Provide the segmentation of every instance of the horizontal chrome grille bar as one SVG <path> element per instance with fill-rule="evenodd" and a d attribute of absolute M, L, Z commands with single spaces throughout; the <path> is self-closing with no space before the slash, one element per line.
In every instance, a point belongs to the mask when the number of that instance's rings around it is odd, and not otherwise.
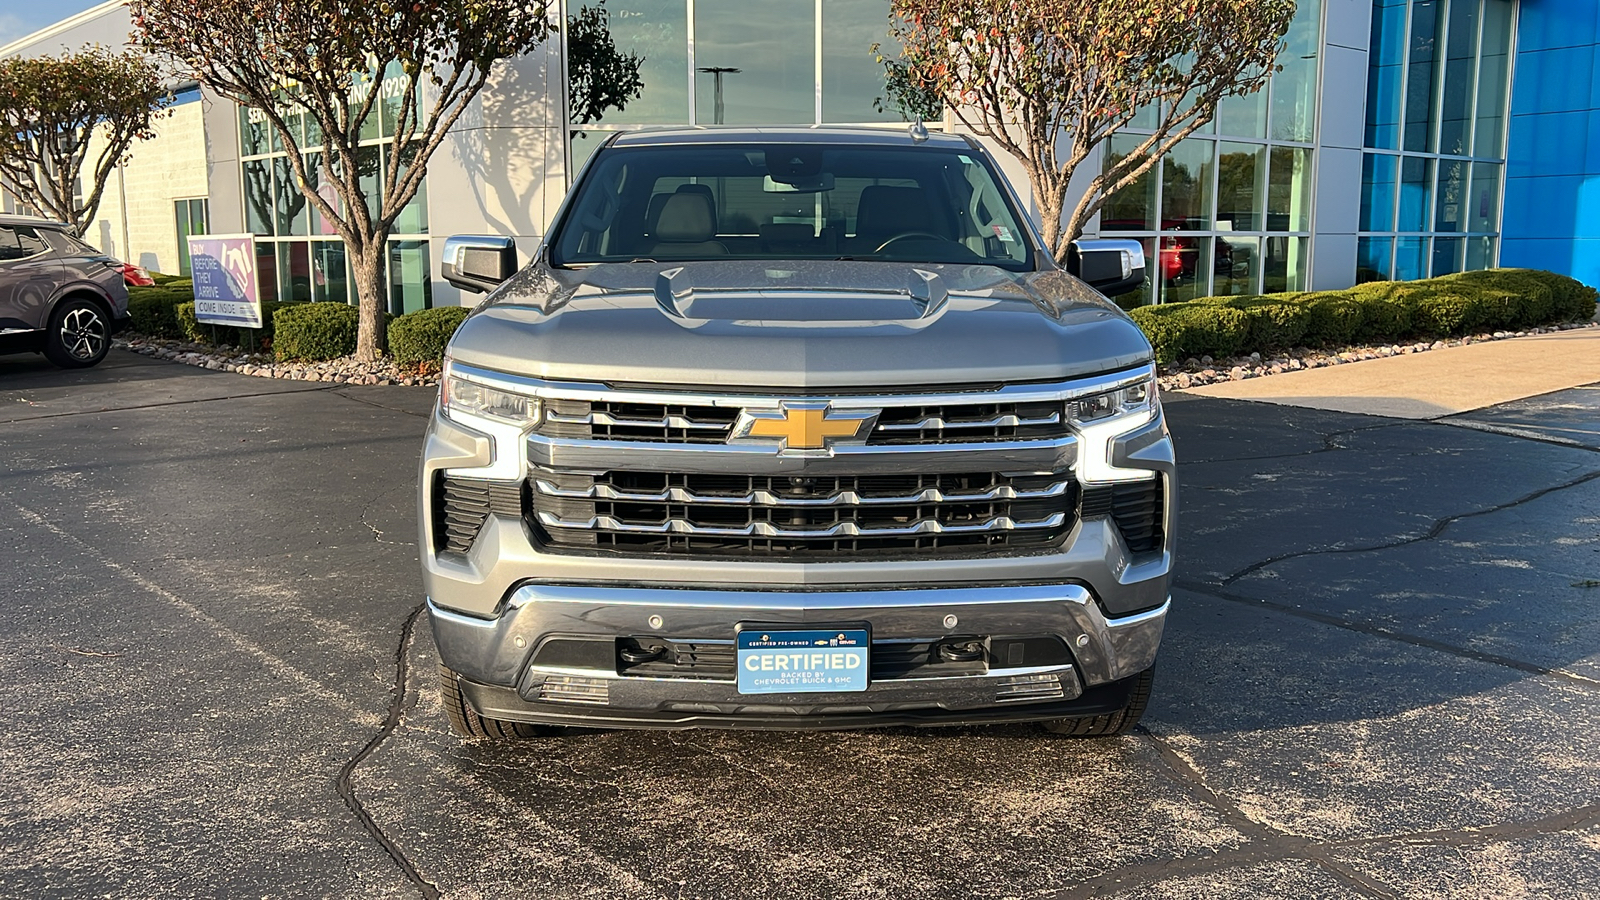
<path fill-rule="evenodd" d="M 552 381 L 507 373 L 455 361 L 452 370 L 455 375 L 493 387 L 541 397 L 603 402 L 777 408 L 781 403 L 811 400 L 830 402 L 834 409 L 891 408 L 910 406 L 973 405 L 988 403 L 1029 403 L 1075 399 L 1149 380 L 1156 373 L 1153 365 L 1145 364 L 1121 371 L 1094 375 L 1050 384 L 1018 384 L 968 390 L 952 389 L 885 389 L 879 394 L 835 394 L 822 387 L 793 392 L 753 392 L 675 389 L 616 388 L 601 383 Z"/>
<path fill-rule="evenodd" d="M 586 488 L 564 489 L 545 479 L 535 479 L 535 485 L 540 494 L 565 499 L 594 499 L 636 503 L 670 503 L 738 506 L 803 507 L 887 506 L 926 503 L 971 503 L 1004 500 L 1048 499 L 1065 495 L 1071 485 L 1070 479 L 1057 482 L 1044 488 L 1019 490 L 1009 485 L 1000 485 L 975 493 L 946 492 L 933 487 L 906 494 L 889 496 L 863 495 L 856 491 L 846 490 L 824 498 L 787 497 L 768 490 L 754 490 L 741 495 L 706 495 L 684 488 L 670 487 L 657 492 L 620 490 L 609 484 L 595 484 Z"/>
<path fill-rule="evenodd" d="M 1062 416 L 1058 414 L 1042 417 L 1022 417 L 1010 414 L 981 419 L 946 418 L 937 416 L 927 417 L 915 422 L 880 423 L 875 430 L 887 432 L 915 432 L 929 430 L 1000 428 L 1002 427 L 1038 427 L 1062 424 Z"/>
<path fill-rule="evenodd" d="M 904 526 L 860 526 L 853 522 L 840 522 L 821 528 L 786 528 L 767 522 L 754 522 L 738 527 L 697 525 L 684 519 L 670 518 L 656 524 L 627 522 L 611 515 L 599 515 L 581 520 L 568 520 L 548 511 L 539 511 L 538 517 L 541 524 L 548 528 L 606 531 L 641 534 L 672 534 L 707 537 L 802 539 L 811 538 L 867 538 L 936 535 L 1005 533 L 1021 530 L 1047 530 L 1061 527 L 1066 521 L 1065 513 L 1054 513 L 1042 519 L 1022 521 L 999 517 L 968 525 L 946 524 L 927 518 Z"/>
<path fill-rule="evenodd" d="M 605 412 L 593 412 L 586 414 L 565 414 L 555 411 L 545 413 L 545 420 L 552 423 L 571 425 L 601 425 L 625 428 L 668 428 L 728 432 L 733 424 L 732 420 L 720 422 L 705 422 L 685 416 L 668 414 L 657 418 L 631 418 L 618 416 Z"/>

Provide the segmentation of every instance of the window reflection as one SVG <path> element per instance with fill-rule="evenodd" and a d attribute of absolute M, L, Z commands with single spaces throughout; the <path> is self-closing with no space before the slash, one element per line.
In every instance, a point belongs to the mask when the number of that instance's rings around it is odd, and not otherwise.
<path fill-rule="evenodd" d="M 1399 118 L 1407 13 L 1407 0 L 1378 0 L 1374 5 L 1370 48 L 1368 85 L 1366 147 L 1399 150 Z"/>
<path fill-rule="evenodd" d="M 1273 76 L 1271 83 L 1271 135 L 1274 140 L 1305 142 L 1312 141 L 1316 117 L 1318 59 L 1320 46 L 1321 0 L 1299 0 L 1296 15 L 1286 36 L 1286 44 L 1278 59 L 1282 69 Z"/>
<path fill-rule="evenodd" d="M 1214 144 L 1208 141 L 1187 140 L 1180 143 L 1162 162 L 1162 215 L 1161 230 L 1209 230 L 1212 222 L 1212 188 L 1213 182 L 1212 159 Z"/>
<path fill-rule="evenodd" d="M 1262 229 L 1266 197 L 1265 183 L 1267 166 L 1267 150 L 1266 145 L 1223 143 L 1219 145 L 1218 198 L 1216 227 L 1217 231 L 1258 231 Z"/>
<path fill-rule="evenodd" d="M 697 0 L 695 7 L 695 102 L 697 123 L 759 124 L 814 122 L 816 95 L 815 38 L 815 4 L 780 0 Z"/>
<path fill-rule="evenodd" d="M 620 52 L 638 54 L 643 60 L 639 71 L 644 85 L 640 98 L 629 101 L 623 111 L 608 110 L 601 119 L 640 124 L 687 123 L 689 114 L 687 89 L 688 71 L 687 5 L 683 0 L 610 0 L 606 4 L 612 38 Z"/>
<path fill-rule="evenodd" d="M 1411 26 L 1404 117 L 1404 149 L 1415 151 L 1430 151 L 1434 149 L 1432 123 L 1436 97 L 1436 75 L 1437 41 L 1442 30 L 1443 0 L 1414 0 L 1411 12 Z"/>
<path fill-rule="evenodd" d="M 901 121 L 901 114 L 887 101 L 883 66 L 876 62 L 870 47 L 877 42 L 884 56 L 895 57 L 899 46 L 888 35 L 888 3 L 857 0 L 822 0 L 823 63 L 822 80 L 823 122 L 842 122 Z M 880 98 L 881 112 L 874 107 L 874 100 Z"/>
<path fill-rule="evenodd" d="M 1363 180 L 1362 203 L 1359 224 L 1360 231 L 1388 231 L 1393 229 L 1395 220 L 1395 182 L 1398 157 L 1378 154 L 1366 154 L 1363 161 Z"/>
<path fill-rule="evenodd" d="M 1509 58 L 1512 29 L 1512 5 L 1510 0 L 1485 0 L 1476 110 L 1477 121 L 1474 130 L 1474 154 L 1481 157 L 1502 157 L 1504 153 L 1506 107 L 1508 91 Z"/>
<path fill-rule="evenodd" d="M 1440 117 L 1439 153 L 1448 154 L 1466 154 L 1470 149 L 1469 139 L 1473 113 L 1472 109 L 1475 61 L 1479 28 L 1478 16 L 1480 0 L 1455 0 L 1449 7 Z"/>
<path fill-rule="evenodd" d="M 1271 163 L 1268 194 L 1267 226 L 1270 231 L 1308 231 L 1310 227 L 1311 177 L 1311 150 L 1289 147 L 1274 147 L 1271 151 Z"/>
<path fill-rule="evenodd" d="M 1404 232 L 1418 232 L 1428 230 L 1435 161 L 1431 159 L 1412 157 L 1404 157 L 1401 163 L 1401 178 L 1397 230 Z"/>
<path fill-rule="evenodd" d="M 1390 276 L 1390 258 L 1393 252 L 1394 241 L 1392 238 L 1365 237 L 1358 239 L 1356 280 L 1358 284 L 1376 281 L 1388 280 Z"/>

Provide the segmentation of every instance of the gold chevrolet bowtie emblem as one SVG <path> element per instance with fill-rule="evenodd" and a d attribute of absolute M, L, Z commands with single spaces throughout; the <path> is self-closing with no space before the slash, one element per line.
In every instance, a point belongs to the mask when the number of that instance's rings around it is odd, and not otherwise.
<path fill-rule="evenodd" d="M 841 440 L 864 441 L 878 415 L 877 410 L 833 410 L 825 403 L 805 404 L 785 404 L 778 410 L 744 410 L 733 434 L 733 440 L 750 439 L 780 439 L 785 450 L 822 450 Z"/>

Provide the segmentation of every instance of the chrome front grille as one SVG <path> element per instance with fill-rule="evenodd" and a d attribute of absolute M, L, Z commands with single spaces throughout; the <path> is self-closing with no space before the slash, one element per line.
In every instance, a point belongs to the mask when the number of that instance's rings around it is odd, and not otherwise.
<path fill-rule="evenodd" d="M 726 444 L 739 417 L 740 407 L 730 406 L 595 401 L 554 398 L 546 401 L 544 421 L 535 431 L 548 437 L 591 440 L 655 443 Z M 869 446 L 1061 439 L 1069 434 L 1061 401 L 961 403 L 885 407 L 867 441 Z"/>
<path fill-rule="evenodd" d="M 799 555 L 881 554 L 1044 547 L 1059 543 L 1076 522 L 1077 488 L 1071 472 L 1018 476 L 995 473 L 826 476 L 757 476 L 624 472 L 584 475 L 535 469 L 530 478 L 531 516 L 544 541 L 554 546 L 622 551 L 733 556 L 772 552 Z"/>

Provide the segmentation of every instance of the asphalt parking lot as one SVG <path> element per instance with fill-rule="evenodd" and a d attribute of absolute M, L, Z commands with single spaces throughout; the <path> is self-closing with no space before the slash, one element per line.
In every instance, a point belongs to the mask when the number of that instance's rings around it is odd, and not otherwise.
<path fill-rule="evenodd" d="M 1099 742 L 1055 738 L 1025 726 L 841 733 L 593 732 L 508 747 L 461 742 L 449 733 L 437 700 L 430 635 L 412 627 L 420 601 L 414 546 L 414 468 L 431 391 L 270 381 L 114 354 L 97 370 L 64 373 L 31 356 L 0 357 L 0 679 L 0 896 L 7 897 L 1295 897 L 1580 897 L 1600 895 L 1600 391 L 1582 389 L 1430 423 L 1226 400 L 1167 397 L 1182 466 L 1181 565 L 1151 708 L 1138 734 Z"/>

